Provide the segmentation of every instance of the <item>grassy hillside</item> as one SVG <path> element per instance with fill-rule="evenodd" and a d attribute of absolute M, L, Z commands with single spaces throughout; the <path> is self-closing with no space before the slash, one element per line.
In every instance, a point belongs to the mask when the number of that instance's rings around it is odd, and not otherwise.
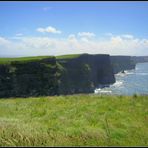
<path fill-rule="evenodd" d="M 77 58 L 82 54 L 67 54 L 69 55 L 64 55 L 56 56 L 57 59 L 70 59 Z"/>
<path fill-rule="evenodd" d="M 26 57 L 12 58 L 0 58 L 0 64 L 8 64 L 13 61 L 29 61 L 40 60 L 51 57 L 52 56 L 35 56 L 33 57 Z"/>
<path fill-rule="evenodd" d="M 148 146 L 148 102 L 148 96 L 136 96 L 131 97 L 115 96 L 108 96 L 86 95 L 73 95 L 69 96 L 47 97 L 30 98 L 22 99 L 24 98 L 0 99 L 0 146 L 102 146 Z"/>

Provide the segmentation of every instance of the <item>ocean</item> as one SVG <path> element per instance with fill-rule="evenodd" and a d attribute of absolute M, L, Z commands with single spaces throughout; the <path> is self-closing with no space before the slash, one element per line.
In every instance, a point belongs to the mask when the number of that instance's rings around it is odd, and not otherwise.
<path fill-rule="evenodd" d="M 126 73 L 121 73 L 115 74 L 116 82 L 113 84 L 109 86 L 111 87 L 107 87 L 100 89 L 95 89 L 94 93 L 97 94 L 101 94 L 118 95 L 135 95 L 133 94 L 142 95 L 148 95 L 148 63 L 138 63 L 137 65 L 136 63 L 136 68 L 132 70 L 128 70 L 124 72 Z"/>

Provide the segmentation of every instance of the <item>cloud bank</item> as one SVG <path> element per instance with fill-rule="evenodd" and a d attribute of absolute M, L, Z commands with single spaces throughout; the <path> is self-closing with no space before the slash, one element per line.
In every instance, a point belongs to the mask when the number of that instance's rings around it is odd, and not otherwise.
<path fill-rule="evenodd" d="M 0 37 L 0 55 L 9 54 L 9 55 L 12 53 L 18 55 L 32 56 L 35 55 L 52 55 L 73 54 L 82 53 L 97 54 L 101 54 L 120 55 L 148 55 L 148 39 L 144 39 L 137 38 L 132 35 L 122 34 L 124 35 L 109 35 L 109 36 L 102 39 L 96 37 L 92 39 L 88 39 L 91 37 L 85 37 L 88 36 L 94 37 L 94 35 L 90 33 L 79 33 L 77 34 L 71 34 L 65 38 L 60 38 L 40 37 L 20 37 L 14 40 L 5 38 L 4 37 Z"/>

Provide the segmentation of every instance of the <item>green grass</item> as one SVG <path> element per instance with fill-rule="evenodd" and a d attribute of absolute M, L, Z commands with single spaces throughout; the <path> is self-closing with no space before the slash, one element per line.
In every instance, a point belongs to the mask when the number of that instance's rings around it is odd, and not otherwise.
<path fill-rule="evenodd" d="M 0 64 L 8 64 L 12 62 L 13 61 L 35 61 L 33 60 L 37 61 L 35 60 L 41 60 L 46 58 L 50 58 L 52 56 L 36 56 L 32 57 L 26 57 L 12 58 L 0 58 Z"/>
<path fill-rule="evenodd" d="M 9 64 L 14 61 L 24 62 L 27 61 L 35 61 L 44 59 L 54 57 L 52 56 L 33 56 L 31 57 L 24 57 L 10 58 L 0 58 L 0 64 Z M 64 55 L 56 56 L 56 59 L 70 59 L 77 58 L 82 54 L 70 54 L 68 55 Z"/>
<path fill-rule="evenodd" d="M 57 59 L 70 59 L 77 58 L 82 54 L 70 54 L 68 55 L 64 55 L 56 56 Z"/>
<path fill-rule="evenodd" d="M 22 98 L 0 99 L 0 146 L 148 146 L 148 96 L 130 96 L 132 97 L 124 96 L 108 96 L 86 95 L 72 95 L 70 96 L 39 97 L 37 98 Z"/>

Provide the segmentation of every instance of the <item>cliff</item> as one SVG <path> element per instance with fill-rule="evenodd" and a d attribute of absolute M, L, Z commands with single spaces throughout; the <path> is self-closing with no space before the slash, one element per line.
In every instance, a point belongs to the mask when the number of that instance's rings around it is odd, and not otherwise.
<path fill-rule="evenodd" d="M 0 97 L 6 97 L 19 96 L 26 97 L 31 96 L 50 95 L 54 95 L 58 93 L 58 83 L 57 66 L 55 57 L 49 57 L 46 59 L 37 59 L 21 59 L 9 60 L 0 64 Z"/>
<path fill-rule="evenodd" d="M 114 74 L 124 70 L 134 69 L 137 61 L 140 61 L 132 57 L 128 56 L 110 56 L 106 54 L 98 54 L 94 55 L 86 54 L 78 54 L 76 55 L 69 55 L 61 56 L 53 57 L 55 56 L 49 57 L 50 56 L 42 57 L 38 57 L 16 58 L 0 58 L 0 97 L 15 97 L 19 96 L 23 97 L 34 96 L 40 96 L 55 95 L 64 94 L 85 93 L 93 93 L 95 88 L 114 83 L 115 79 Z M 143 61 L 143 59 L 140 60 Z"/>
<path fill-rule="evenodd" d="M 59 88 L 60 95 L 61 94 L 65 94 L 82 93 L 86 92 L 84 93 L 94 92 L 94 89 L 100 85 L 105 84 L 111 84 L 115 82 L 113 71 L 110 60 L 110 56 L 101 54 L 95 55 L 84 54 L 80 55 L 71 55 L 72 58 L 69 56 L 64 57 L 57 60 L 62 66 L 64 68 L 62 73 L 60 81 L 61 81 Z"/>
<path fill-rule="evenodd" d="M 114 74 L 115 74 L 124 70 L 128 70 L 135 69 L 136 64 L 131 57 L 132 56 L 110 56 L 111 62 L 111 64 L 113 68 Z"/>
<path fill-rule="evenodd" d="M 56 95 L 63 94 L 84 93 L 88 93 L 93 92 L 96 87 L 101 84 L 110 84 L 115 82 L 113 71 L 111 64 L 109 55 L 95 55 L 84 54 L 80 55 L 68 55 L 55 58 L 56 57 L 39 57 L 17 58 L 0 58 L 0 97 L 15 97 L 19 96 L 23 97 L 34 96 L 39 96 Z"/>
<path fill-rule="evenodd" d="M 134 56 L 132 57 L 131 57 L 134 62 L 137 63 L 141 63 L 148 62 L 148 56 Z"/>

